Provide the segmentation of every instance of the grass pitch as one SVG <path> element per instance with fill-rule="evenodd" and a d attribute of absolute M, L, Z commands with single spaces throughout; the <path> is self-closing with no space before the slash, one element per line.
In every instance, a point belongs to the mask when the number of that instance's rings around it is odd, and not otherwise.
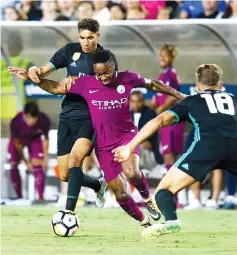
<path fill-rule="evenodd" d="M 39 207 L 24 208 L 14 207 L 1 207 L 1 242 L 2 255 L 28 255 L 32 254 L 49 255 L 133 255 L 188 255 L 192 254 L 199 255 L 237 255 L 237 211 L 197 211 L 193 212 L 181 211 L 178 213 L 183 224 L 181 233 L 166 235 L 150 240 L 145 240 L 140 237 L 141 228 L 135 220 L 131 219 L 119 209 L 80 208 L 76 210 L 80 220 L 80 229 L 74 237 L 66 238 L 56 237 L 51 229 L 50 222 L 52 216 L 59 208 Z"/>

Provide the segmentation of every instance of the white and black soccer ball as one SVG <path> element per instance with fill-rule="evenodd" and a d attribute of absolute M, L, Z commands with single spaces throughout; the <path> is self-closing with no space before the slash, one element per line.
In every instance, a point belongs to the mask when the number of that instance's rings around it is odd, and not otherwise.
<path fill-rule="evenodd" d="M 75 235 L 75 234 L 79 228 L 79 220 L 77 216 L 74 212 L 67 210 L 61 210 L 54 214 L 51 222 L 52 226 L 52 228 L 55 234 L 62 237 L 69 237 Z"/>

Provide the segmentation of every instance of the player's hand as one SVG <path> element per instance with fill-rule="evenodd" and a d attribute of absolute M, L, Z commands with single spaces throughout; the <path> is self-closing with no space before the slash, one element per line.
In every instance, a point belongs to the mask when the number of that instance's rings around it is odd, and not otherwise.
<path fill-rule="evenodd" d="M 125 146 L 121 146 L 113 150 L 112 153 L 114 153 L 114 161 L 120 162 L 128 160 L 132 153 L 132 151 L 128 145 L 123 145 Z"/>
<path fill-rule="evenodd" d="M 27 161 L 26 163 L 28 171 L 32 173 L 33 173 L 33 169 L 32 165 L 30 161 Z"/>
<path fill-rule="evenodd" d="M 13 67 L 9 66 L 8 68 L 9 72 L 13 75 L 15 75 L 19 78 L 25 80 L 29 79 L 28 72 L 25 70 L 21 68 L 15 67 Z"/>
<path fill-rule="evenodd" d="M 78 77 L 74 77 L 75 76 L 71 77 L 68 77 L 63 79 L 60 83 L 61 87 L 62 87 L 63 91 L 69 91 L 71 89 L 73 81 L 77 79 L 78 79 Z"/>
<path fill-rule="evenodd" d="M 33 67 L 29 68 L 28 74 L 31 80 L 36 83 L 40 83 L 40 81 L 41 81 L 39 76 L 43 73 L 42 72 L 41 68 L 40 68 L 36 66 L 31 66 Z"/>

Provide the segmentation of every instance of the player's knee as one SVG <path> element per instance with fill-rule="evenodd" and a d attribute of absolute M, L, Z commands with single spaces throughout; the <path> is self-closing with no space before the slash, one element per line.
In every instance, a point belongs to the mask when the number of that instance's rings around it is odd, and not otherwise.
<path fill-rule="evenodd" d="M 128 200 L 129 196 L 129 194 L 125 191 L 115 191 L 114 193 L 116 197 L 117 200 L 121 202 L 124 202 Z"/>
<path fill-rule="evenodd" d="M 60 174 L 60 180 L 64 182 L 68 182 L 69 179 L 69 175 L 64 174 Z"/>
<path fill-rule="evenodd" d="M 138 180 L 136 179 L 140 179 L 140 170 L 138 173 L 133 167 L 129 167 L 123 170 L 123 171 L 125 174 L 128 180 L 133 181 Z"/>
<path fill-rule="evenodd" d="M 33 168 L 35 166 L 41 166 L 43 161 L 41 160 L 43 159 L 33 159 L 31 160 Z"/>
<path fill-rule="evenodd" d="M 59 166 L 60 176 L 60 180 L 64 182 L 68 182 L 69 176 L 69 169 L 68 168 L 62 167 Z"/>
<path fill-rule="evenodd" d="M 83 163 L 83 158 L 81 156 L 73 154 L 71 154 L 69 158 L 69 168 L 74 167 L 81 167 Z"/>

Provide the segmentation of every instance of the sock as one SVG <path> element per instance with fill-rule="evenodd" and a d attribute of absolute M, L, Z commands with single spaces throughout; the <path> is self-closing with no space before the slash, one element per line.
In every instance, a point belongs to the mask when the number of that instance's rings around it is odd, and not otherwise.
<path fill-rule="evenodd" d="M 38 166 L 33 166 L 33 170 L 35 179 L 35 186 L 37 190 L 39 197 L 40 200 L 43 200 L 43 196 L 45 183 L 45 174 L 41 165 L 36 165 Z"/>
<path fill-rule="evenodd" d="M 13 186 L 18 198 L 22 198 L 22 191 L 21 186 L 22 186 L 21 182 L 21 178 L 17 166 L 11 166 L 10 173 L 10 178 L 13 185 Z"/>
<path fill-rule="evenodd" d="M 140 180 L 136 181 L 130 181 L 130 183 L 134 185 L 141 195 L 143 199 L 148 199 L 150 196 L 149 186 L 148 185 L 147 180 L 143 173 L 141 171 L 141 176 Z"/>
<path fill-rule="evenodd" d="M 136 220 L 140 221 L 140 222 L 144 220 L 145 217 L 143 213 L 139 208 L 135 202 L 132 198 L 133 197 L 129 196 L 127 201 L 120 201 L 117 199 L 116 199 L 122 209 L 130 216 Z"/>
<path fill-rule="evenodd" d="M 86 174 L 83 173 L 83 185 L 81 186 L 87 187 L 93 189 L 96 193 L 101 189 L 101 185 L 99 180 L 91 177 Z"/>
<path fill-rule="evenodd" d="M 69 175 L 68 186 L 67 199 L 66 206 L 66 210 L 70 210 L 73 211 L 75 210 L 78 199 L 83 180 L 83 175 L 82 168 L 80 167 L 73 167 L 69 169 Z"/>
<path fill-rule="evenodd" d="M 175 201 L 173 193 L 166 189 L 162 189 L 158 191 L 158 192 L 155 196 L 155 198 L 157 205 L 161 212 L 164 216 L 166 221 L 173 220 L 177 220 L 176 207 L 176 201 Z"/>
<path fill-rule="evenodd" d="M 231 173 L 227 171 L 225 173 L 226 182 L 227 192 L 229 196 L 234 196 L 236 191 L 236 189 L 237 177 Z"/>

